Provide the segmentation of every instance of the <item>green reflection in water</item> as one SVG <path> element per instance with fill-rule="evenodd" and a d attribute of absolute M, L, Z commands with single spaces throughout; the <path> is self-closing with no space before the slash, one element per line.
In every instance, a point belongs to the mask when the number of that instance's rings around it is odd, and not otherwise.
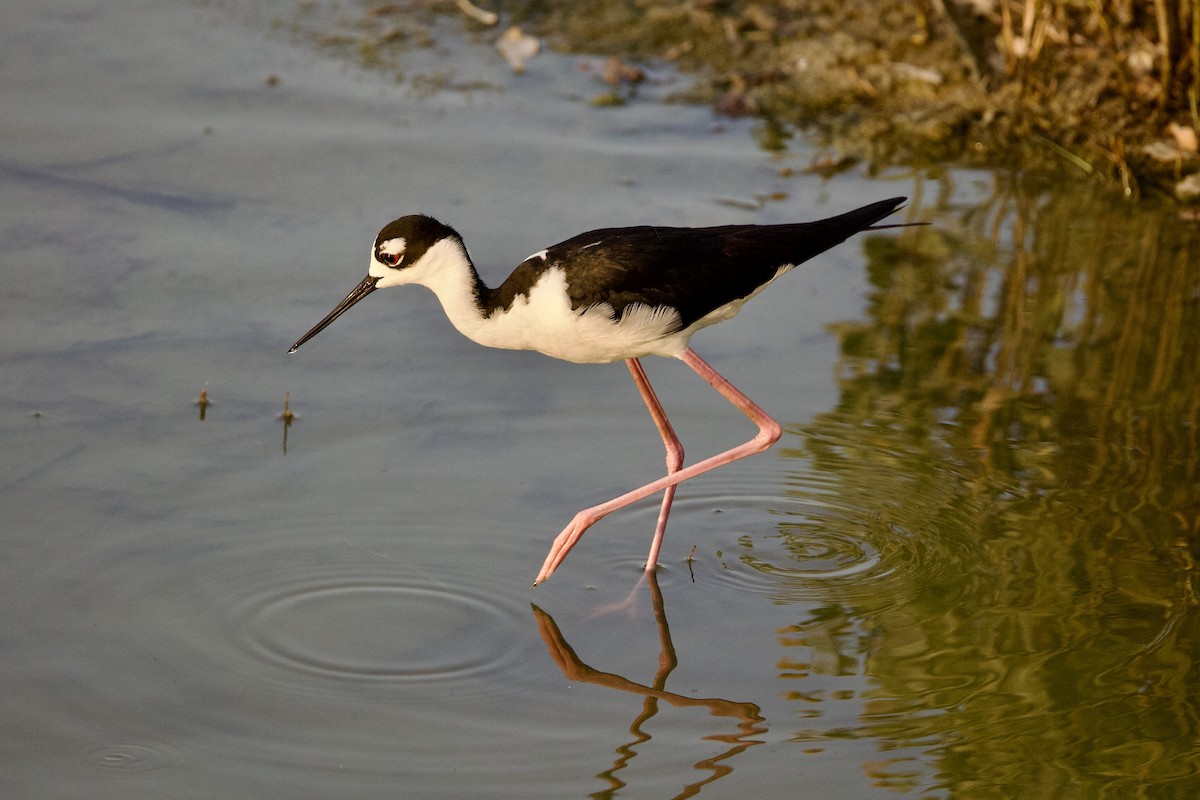
<path fill-rule="evenodd" d="M 1195 562 L 1200 518 L 1200 227 L 1173 209 L 1120 205 L 1076 192 L 1040 192 L 999 180 L 983 206 L 956 210 L 944 196 L 930 205 L 934 226 L 868 239 L 872 290 L 865 320 L 837 325 L 841 346 L 839 406 L 797 431 L 811 468 L 794 482 L 798 498 L 835 497 L 858 512 L 822 517 L 821 525 L 844 525 L 843 536 L 864 539 L 879 552 L 882 569 L 817 585 L 778 583 L 782 600 L 802 592 L 820 608 L 782 634 L 785 677 L 844 676 L 863 707 L 854 730 L 800 729 L 798 741 L 850 735 L 875 739 L 884 757 L 864 767 L 882 787 L 944 791 L 955 797 L 1193 797 L 1200 787 L 1200 672 Z M 814 694 L 794 682 L 798 719 L 836 694 Z M 920 766 L 886 751 L 921 751 Z"/>

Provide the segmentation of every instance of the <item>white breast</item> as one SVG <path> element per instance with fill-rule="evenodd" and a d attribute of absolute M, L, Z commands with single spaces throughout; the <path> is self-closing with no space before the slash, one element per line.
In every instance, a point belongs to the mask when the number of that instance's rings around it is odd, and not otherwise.
<path fill-rule="evenodd" d="M 561 268 L 546 271 L 527 296 L 518 296 L 510 308 L 488 317 L 465 321 L 458 329 L 477 343 L 496 348 L 534 350 L 556 358 L 579 363 L 601 363 L 648 355 L 677 356 L 686 348 L 690 333 L 678 331 L 679 315 L 674 309 L 636 304 L 627 307 L 619 319 L 613 320 L 613 308 L 604 302 L 584 309 L 572 309 L 567 295 L 565 276 Z"/>

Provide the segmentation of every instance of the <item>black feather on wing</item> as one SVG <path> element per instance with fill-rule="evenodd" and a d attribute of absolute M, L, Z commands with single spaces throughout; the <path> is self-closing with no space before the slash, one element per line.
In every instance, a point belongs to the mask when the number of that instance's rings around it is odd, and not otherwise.
<path fill-rule="evenodd" d="M 517 296 L 527 294 L 547 269 L 564 269 L 571 307 L 579 309 L 603 303 L 610 305 L 616 318 L 630 305 L 668 306 L 677 310 L 684 328 L 725 304 L 745 298 L 774 278 L 781 266 L 799 264 L 836 245 L 892 213 L 905 199 L 896 197 L 821 221 L 774 225 L 730 225 L 700 228 L 687 228 L 646 226 L 600 229 L 583 233 L 548 248 L 544 257 L 532 257 L 521 264 L 490 298 L 493 306 L 509 308 Z"/>
<path fill-rule="evenodd" d="M 878 202 L 839 216 L 815 222 L 769 225 L 731 225 L 702 228 L 669 228 L 648 226 L 590 231 L 554 246 L 547 252 L 547 263 L 565 268 L 572 307 L 579 308 L 603 302 L 612 306 L 617 317 L 629 304 L 640 303 L 652 306 L 671 306 L 679 312 L 683 328 L 725 304 L 748 297 L 775 276 L 782 265 L 798 265 L 840 243 L 893 212 L 904 198 Z"/>

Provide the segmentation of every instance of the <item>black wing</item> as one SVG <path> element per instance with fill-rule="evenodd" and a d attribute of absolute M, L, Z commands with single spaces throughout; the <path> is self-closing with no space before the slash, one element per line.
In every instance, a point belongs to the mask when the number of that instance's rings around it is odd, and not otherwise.
<path fill-rule="evenodd" d="M 545 266 L 565 268 L 572 307 L 577 309 L 603 302 L 612 306 L 617 317 L 630 303 L 672 307 L 678 310 L 684 328 L 726 303 L 745 298 L 774 277 L 781 266 L 799 264 L 840 243 L 894 212 L 906 198 L 893 198 L 821 221 L 774 225 L 734 225 L 700 228 L 671 228 L 647 226 L 598 230 L 581 234 L 548 249 Z"/>

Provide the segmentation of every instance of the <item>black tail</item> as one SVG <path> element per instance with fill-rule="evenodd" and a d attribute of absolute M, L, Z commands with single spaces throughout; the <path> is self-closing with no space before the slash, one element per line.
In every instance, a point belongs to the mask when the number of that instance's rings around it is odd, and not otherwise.
<path fill-rule="evenodd" d="M 875 226 L 874 223 L 888 217 L 900 208 L 907 201 L 908 197 L 896 197 L 875 202 L 843 214 L 813 224 L 828 223 L 836 227 L 842 227 L 856 231 L 894 227 L 905 227 L 906 223 L 882 226 Z"/>
<path fill-rule="evenodd" d="M 898 225 L 877 226 L 873 224 L 896 212 L 907 200 L 905 196 L 876 202 L 836 216 L 810 222 L 753 226 L 747 226 L 732 238 L 731 244 L 727 249 L 743 263 L 757 263 L 768 274 L 782 263 L 797 265 L 843 242 L 861 231 L 893 227 Z"/>

